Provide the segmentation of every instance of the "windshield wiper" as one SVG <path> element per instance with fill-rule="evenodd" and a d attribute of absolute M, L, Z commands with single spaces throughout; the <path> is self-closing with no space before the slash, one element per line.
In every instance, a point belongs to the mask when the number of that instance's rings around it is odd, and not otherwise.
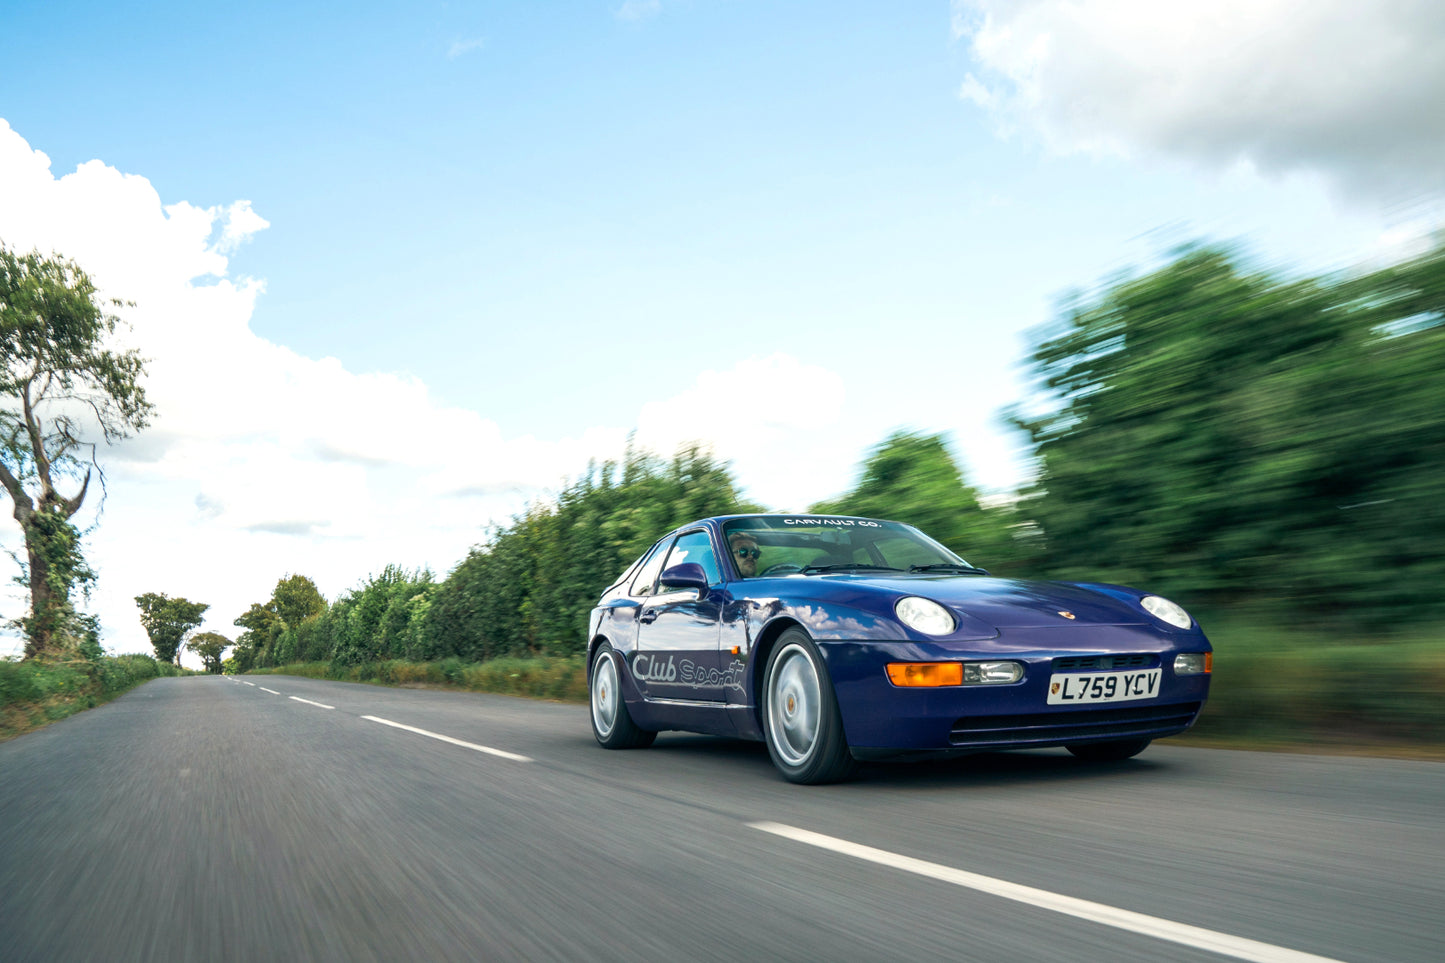
<path fill-rule="evenodd" d="M 910 565 L 908 572 L 919 572 L 952 571 L 967 574 L 989 575 L 988 571 L 984 569 L 962 563 L 937 563 L 924 565 Z"/>
<path fill-rule="evenodd" d="M 843 564 L 811 565 L 805 566 L 800 570 L 802 573 L 867 570 L 882 571 L 901 571 L 901 569 L 886 566 L 867 563 L 841 563 Z"/>

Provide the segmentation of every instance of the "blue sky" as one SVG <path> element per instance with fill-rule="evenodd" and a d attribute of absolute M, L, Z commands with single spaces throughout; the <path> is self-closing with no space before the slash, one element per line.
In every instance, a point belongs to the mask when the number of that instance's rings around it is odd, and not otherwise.
<path fill-rule="evenodd" d="M 1313 272 L 1396 255 L 1438 224 L 1442 18 L 1433 5 L 1229 0 L 1202 6 L 1130 2 L 772 3 L 728 2 L 107 4 L 10 2 L 0 14 L 0 116 L 9 127 L 11 170 L 0 165 L 0 240 L 60 247 L 137 304 L 134 339 L 152 357 L 162 411 L 153 433 L 117 453 L 106 517 L 91 539 L 103 580 L 98 607 L 117 648 L 137 648 L 129 597 L 147 590 L 214 600 L 217 632 L 289 571 L 311 573 L 332 597 L 389 561 L 447 571 L 494 521 L 620 447 L 629 432 L 661 451 L 693 438 L 712 444 L 755 499 L 790 510 L 846 489 L 867 447 L 898 426 L 945 433 L 975 484 L 1007 492 L 1028 469 L 998 413 L 1028 396 L 1023 361 L 1030 329 L 1049 320 L 1059 299 L 1195 240 L 1240 242 L 1266 265 Z M 173 556 L 226 557 L 204 576 Z"/>

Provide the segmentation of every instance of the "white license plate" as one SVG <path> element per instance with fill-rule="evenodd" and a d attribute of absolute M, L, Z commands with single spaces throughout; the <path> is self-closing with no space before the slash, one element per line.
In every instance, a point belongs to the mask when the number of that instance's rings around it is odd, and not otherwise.
<path fill-rule="evenodd" d="M 1153 698 L 1159 694 L 1161 668 L 1133 671 L 1052 674 L 1046 703 L 1050 705 L 1118 702 Z"/>

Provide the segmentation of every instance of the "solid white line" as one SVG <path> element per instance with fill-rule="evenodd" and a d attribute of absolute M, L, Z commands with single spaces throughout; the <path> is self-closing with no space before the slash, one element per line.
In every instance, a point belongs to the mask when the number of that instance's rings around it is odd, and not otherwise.
<path fill-rule="evenodd" d="M 272 694 L 282 695 L 278 692 L 265 687 L 258 687 L 263 691 Z"/>
<path fill-rule="evenodd" d="M 293 700 L 326 709 L 334 709 L 334 706 L 326 705 L 299 697 L 293 696 L 288 697 Z"/>
<path fill-rule="evenodd" d="M 773 822 L 754 822 L 746 824 L 758 830 L 831 851 L 1060 913 L 1176 943 L 1256 963 L 1341 963 L 1335 960 L 1117 908 L 964 871 Z"/>
<path fill-rule="evenodd" d="M 360 718 L 378 723 L 491 755 L 520 762 L 528 762 L 532 761 L 529 757 L 463 741 L 455 738 L 372 716 L 368 715 Z"/>

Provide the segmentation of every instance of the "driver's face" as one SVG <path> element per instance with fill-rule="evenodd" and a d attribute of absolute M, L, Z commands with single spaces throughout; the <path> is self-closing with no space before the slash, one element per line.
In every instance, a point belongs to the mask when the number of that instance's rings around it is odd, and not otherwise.
<path fill-rule="evenodd" d="M 757 562 L 759 554 L 759 548 L 755 542 L 748 540 L 740 540 L 732 545 L 733 558 L 740 574 L 744 577 L 751 577 L 757 574 Z"/>

